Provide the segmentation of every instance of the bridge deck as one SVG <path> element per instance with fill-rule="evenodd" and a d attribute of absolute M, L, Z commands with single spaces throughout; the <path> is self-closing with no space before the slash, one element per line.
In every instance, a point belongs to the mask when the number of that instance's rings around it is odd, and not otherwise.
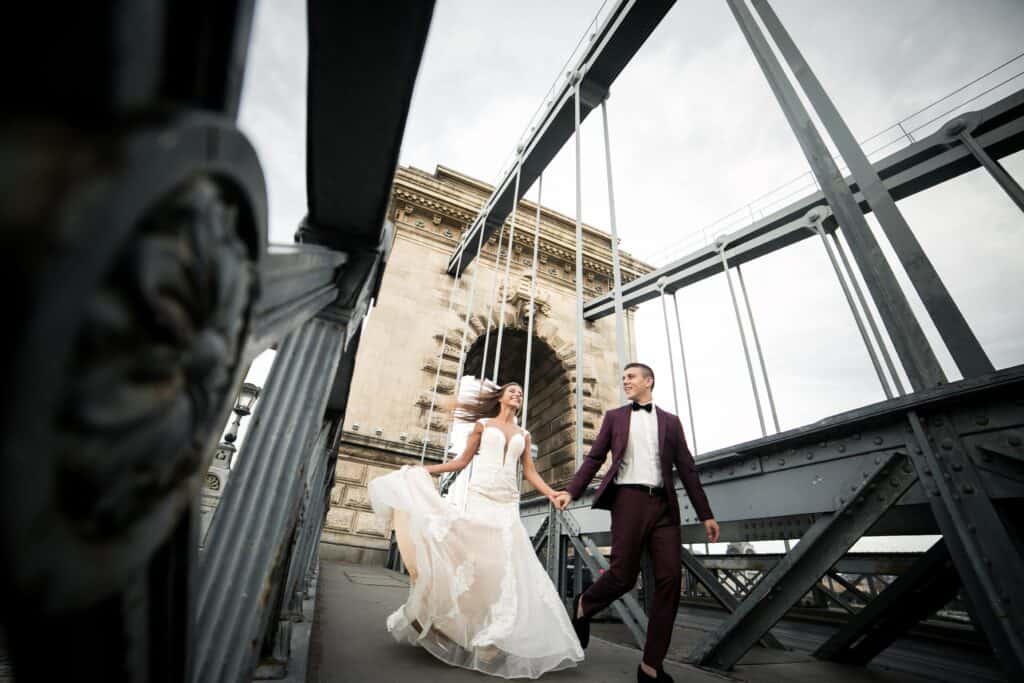
<path fill-rule="evenodd" d="M 307 680 L 311 682 L 344 683 L 360 681 L 438 683 L 491 680 L 483 675 L 447 666 L 422 650 L 396 643 L 386 631 L 384 625 L 387 616 L 403 602 L 407 589 L 407 577 L 388 570 L 357 565 L 325 562 L 321 566 Z M 796 653 L 782 653 L 754 650 L 727 676 L 675 662 L 666 662 L 666 669 L 676 680 L 691 683 L 718 683 L 731 680 L 752 683 L 800 683 L 827 680 L 837 683 L 918 683 L 925 680 L 908 674 L 854 668 L 830 664 Z M 578 669 L 558 672 L 543 677 L 545 681 L 613 682 L 634 680 L 639 651 L 595 636 L 586 652 L 586 660 Z M 676 634 L 692 638 L 693 632 Z"/>

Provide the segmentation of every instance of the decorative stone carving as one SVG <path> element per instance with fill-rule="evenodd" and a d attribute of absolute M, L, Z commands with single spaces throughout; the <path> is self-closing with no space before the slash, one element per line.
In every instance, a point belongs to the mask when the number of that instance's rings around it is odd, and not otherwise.
<path fill-rule="evenodd" d="M 152 504 L 199 467 L 207 440 L 228 401 L 251 298 L 252 274 L 247 265 L 245 246 L 235 232 L 235 210 L 227 205 L 213 181 L 197 178 L 151 211 L 132 241 L 124 246 L 85 312 L 69 374 L 60 426 L 62 444 L 58 480 L 68 517 L 86 534 L 112 534 L 145 514 Z"/>

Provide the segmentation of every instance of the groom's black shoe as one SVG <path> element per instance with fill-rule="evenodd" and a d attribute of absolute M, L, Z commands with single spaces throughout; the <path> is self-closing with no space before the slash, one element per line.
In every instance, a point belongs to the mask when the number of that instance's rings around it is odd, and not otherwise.
<path fill-rule="evenodd" d="M 590 621 L 588 617 L 578 618 L 580 603 L 582 599 L 582 593 L 580 593 L 573 602 L 573 609 L 571 618 L 571 622 L 578 639 L 582 648 L 586 649 L 589 643 L 590 631 Z"/>
<path fill-rule="evenodd" d="M 646 674 L 638 664 L 637 675 L 637 679 L 638 683 L 672 683 L 675 681 L 662 669 L 658 670 L 657 677 L 652 677 Z"/>

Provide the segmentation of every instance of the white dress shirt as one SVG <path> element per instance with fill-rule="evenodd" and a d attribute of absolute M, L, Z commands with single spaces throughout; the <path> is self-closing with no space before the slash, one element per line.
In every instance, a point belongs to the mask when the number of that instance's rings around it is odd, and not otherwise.
<path fill-rule="evenodd" d="M 629 433 L 625 454 L 615 480 L 616 484 L 638 484 L 656 487 L 662 487 L 662 476 L 658 448 L 658 423 L 657 412 L 652 403 L 652 411 L 640 410 L 631 410 Z"/>

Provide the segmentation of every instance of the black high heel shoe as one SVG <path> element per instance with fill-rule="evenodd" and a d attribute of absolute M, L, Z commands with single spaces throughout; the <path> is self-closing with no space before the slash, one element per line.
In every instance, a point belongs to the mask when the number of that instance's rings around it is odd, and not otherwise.
<path fill-rule="evenodd" d="M 662 669 L 658 670 L 657 677 L 652 677 L 646 674 L 638 664 L 637 673 L 637 679 L 638 683 L 674 683 L 674 679 L 670 676 Z"/>
<path fill-rule="evenodd" d="M 578 639 L 582 648 L 586 649 L 589 643 L 590 631 L 590 621 L 588 617 L 576 618 L 580 610 L 580 605 L 582 598 L 582 593 L 577 595 L 573 603 L 573 609 L 571 617 L 571 622 Z"/>

